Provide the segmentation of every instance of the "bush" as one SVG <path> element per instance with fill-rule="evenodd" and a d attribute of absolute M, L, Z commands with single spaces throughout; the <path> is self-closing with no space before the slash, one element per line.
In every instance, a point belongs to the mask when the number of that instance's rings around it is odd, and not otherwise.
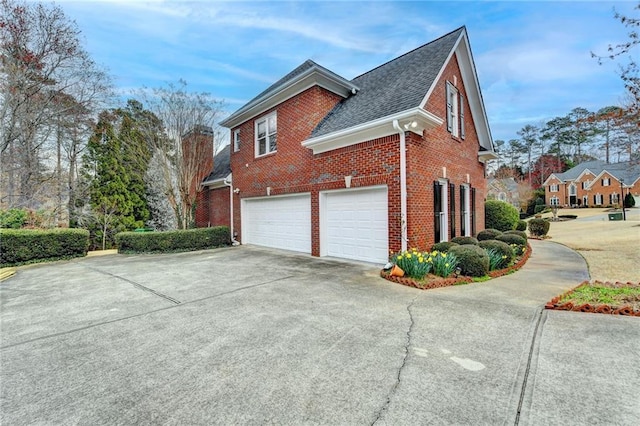
<path fill-rule="evenodd" d="M 527 227 L 527 222 L 523 220 L 519 220 L 516 226 L 516 230 L 521 231 L 526 231 Z"/>
<path fill-rule="evenodd" d="M 547 208 L 547 206 L 545 205 L 536 205 L 534 209 L 534 214 L 536 214 L 544 212 Z"/>
<path fill-rule="evenodd" d="M 504 233 L 496 238 L 496 240 L 504 242 L 510 245 L 516 245 L 520 248 L 522 248 L 526 247 L 526 244 L 527 240 L 518 235 Z M 517 253 L 519 254 L 521 251 Z"/>
<path fill-rule="evenodd" d="M 473 237 L 465 236 L 458 236 L 460 237 L 455 237 L 451 239 L 451 242 L 453 242 L 460 245 L 470 245 L 468 244 L 478 245 L 479 240 Z"/>
<path fill-rule="evenodd" d="M 13 208 L 8 210 L 0 210 L 0 228 L 5 228 L 18 229 L 23 227 L 27 221 L 27 217 L 28 215 L 26 210 Z"/>
<path fill-rule="evenodd" d="M 528 237 L 527 236 L 526 232 L 518 230 L 510 230 L 512 231 L 507 231 L 503 234 L 508 234 L 517 235 L 521 237 L 526 241 Z"/>
<path fill-rule="evenodd" d="M 540 237 L 542 236 L 546 236 L 549 230 L 550 226 L 550 222 L 546 220 L 539 218 L 535 218 L 530 220 L 528 225 L 529 231 L 531 235 Z"/>
<path fill-rule="evenodd" d="M 492 240 L 496 238 L 498 236 L 502 234 L 502 232 L 496 229 L 486 229 L 484 230 L 479 232 L 476 236 L 477 240 L 481 241 L 486 240 Z"/>
<path fill-rule="evenodd" d="M 46 260 L 58 260 L 86 256 L 89 244 L 89 231 L 79 229 L 27 230 L 1 229 L 0 234 L 0 266 L 10 266 Z"/>
<path fill-rule="evenodd" d="M 461 273 L 464 275 L 478 277 L 487 275 L 490 266 L 488 253 L 482 248 L 475 245 L 461 245 L 459 246 L 451 247 L 448 254 L 454 255 L 458 261 L 458 265 L 461 269 Z"/>
<path fill-rule="evenodd" d="M 493 250 L 499 252 L 502 258 L 502 262 L 498 265 L 497 269 L 501 269 L 506 267 L 510 264 L 514 257 L 514 252 L 512 248 L 506 243 L 502 241 L 494 240 L 486 240 L 480 242 L 479 245 L 482 248 L 486 250 Z"/>
<path fill-rule="evenodd" d="M 441 242 L 437 243 L 432 246 L 431 251 L 435 251 L 442 252 L 446 253 L 451 247 L 459 245 L 459 244 L 449 241 L 445 241 L 447 242 Z"/>
<path fill-rule="evenodd" d="M 633 195 L 629 192 L 624 198 L 623 203 L 625 208 L 631 208 L 635 206 L 635 199 Z"/>
<path fill-rule="evenodd" d="M 231 241 L 229 228 L 222 226 L 215 227 L 161 232 L 121 232 L 116 235 L 116 241 L 118 252 L 125 253 L 147 253 L 189 251 L 213 248 L 229 245 Z"/>
<path fill-rule="evenodd" d="M 496 200 L 488 200 L 485 204 L 485 227 L 505 231 L 515 229 L 519 220 L 519 212 L 514 206 L 505 202 Z"/>

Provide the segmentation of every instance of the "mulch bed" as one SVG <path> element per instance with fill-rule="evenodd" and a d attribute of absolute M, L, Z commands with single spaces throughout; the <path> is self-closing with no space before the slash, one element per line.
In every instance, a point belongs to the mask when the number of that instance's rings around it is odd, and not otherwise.
<path fill-rule="evenodd" d="M 581 303 L 575 303 L 569 299 L 563 302 L 560 302 L 576 290 L 584 286 L 588 286 L 592 285 L 596 286 L 613 287 L 640 287 L 640 283 L 605 282 L 595 281 L 593 283 L 589 281 L 584 281 L 583 283 L 559 296 L 555 297 L 545 305 L 545 309 L 583 312 L 631 316 L 640 317 L 640 300 L 635 300 L 628 304 L 620 305 Z"/>
<path fill-rule="evenodd" d="M 389 271 L 381 270 L 381 277 L 393 282 L 407 286 L 425 290 L 429 289 L 445 287 L 455 285 L 473 283 L 473 277 L 464 276 L 443 278 L 435 275 L 429 274 L 425 280 L 416 280 L 415 278 L 391 276 Z M 516 263 L 506 268 L 499 270 L 490 271 L 488 275 L 492 278 L 495 278 L 513 273 L 521 268 L 529 258 L 532 250 L 528 243 L 525 253 L 520 257 Z"/>

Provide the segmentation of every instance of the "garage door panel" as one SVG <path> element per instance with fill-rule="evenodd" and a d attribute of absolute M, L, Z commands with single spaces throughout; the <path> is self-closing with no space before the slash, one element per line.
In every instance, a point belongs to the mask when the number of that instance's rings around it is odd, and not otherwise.
<path fill-rule="evenodd" d="M 379 263 L 386 262 L 388 255 L 388 215 L 387 188 L 373 188 L 372 189 L 331 192 L 324 194 L 324 219 L 322 232 L 326 241 L 322 241 L 326 248 L 325 255 Z"/>
<path fill-rule="evenodd" d="M 243 200 L 243 243 L 310 253 L 311 249 L 311 209 L 310 194 L 292 196 Z"/>

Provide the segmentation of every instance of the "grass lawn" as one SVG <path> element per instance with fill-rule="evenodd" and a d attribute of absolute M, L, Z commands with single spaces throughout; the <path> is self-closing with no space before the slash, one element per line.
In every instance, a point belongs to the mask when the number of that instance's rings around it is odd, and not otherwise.
<path fill-rule="evenodd" d="M 598 305 L 606 304 L 615 307 L 631 306 L 636 311 L 640 311 L 640 284 L 631 285 L 619 283 L 618 284 L 610 283 L 594 282 L 580 286 L 559 299 L 557 303 L 565 303 L 570 302 L 576 305 L 583 305 L 585 304 Z"/>

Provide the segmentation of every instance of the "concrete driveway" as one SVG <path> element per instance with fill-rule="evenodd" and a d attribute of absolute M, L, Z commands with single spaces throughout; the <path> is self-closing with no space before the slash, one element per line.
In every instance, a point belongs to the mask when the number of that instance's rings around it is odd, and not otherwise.
<path fill-rule="evenodd" d="M 582 257 L 557 243 L 533 241 L 534 253 L 521 272 L 484 283 L 426 291 L 408 288 L 382 280 L 374 266 L 328 260 L 247 246 L 183 254 L 97 257 L 19 269 L 15 276 L 1 283 L 0 423 L 4 425 L 59 424 L 411 424 L 637 424 L 640 414 L 640 368 L 640 319 L 624 317 L 541 310 L 544 302 L 588 278 Z"/>

